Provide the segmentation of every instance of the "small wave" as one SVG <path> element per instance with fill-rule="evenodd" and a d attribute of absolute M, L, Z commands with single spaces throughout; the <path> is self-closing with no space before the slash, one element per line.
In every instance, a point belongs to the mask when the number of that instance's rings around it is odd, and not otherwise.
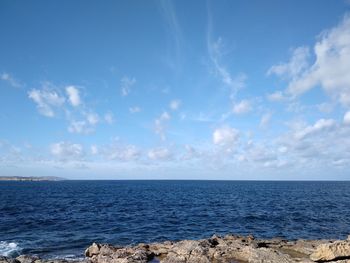
<path fill-rule="evenodd" d="M 69 254 L 67 255 L 57 255 L 53 257 L 49 257 L 50 259 L 54 259 L 54 260 L 58 259 L 62 259 L 70 261 L 83 261 L 85 258 L 80 255 Z"/>
<path fill-rule="evenodd" d="M 13 242 L 0 241 L 0 255 L 3 256 L 11 257 L 13 256 L 17 256 L 21 253 L 18 253 L 22 250 L 21 249 L 17 243 Z"/>

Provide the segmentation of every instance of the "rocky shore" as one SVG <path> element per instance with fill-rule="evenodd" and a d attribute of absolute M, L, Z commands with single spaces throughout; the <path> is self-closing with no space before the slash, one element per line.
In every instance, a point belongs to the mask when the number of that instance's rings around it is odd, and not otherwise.
<path fill-rule="evenodd" d="M 263 239 L 256 239 L 252 236 L 245 237 L 235 235 L 217 236 L 215 235 L 210 238 L 199 240 L 185 240 L 177 242 L 172 242 L 168 241 L 161 243 L 140 244 L 135 246 L 114 246 L 106 244 L 93 244 L 85 250 L 85 259 L 81 261 L 55 260 L 46 260 L 31 256 L 26 255 L 22 255 L 16 258 L 0 257 L 0 263 L 84 263 L 154 263 L 158 262 L 163 263 L 242 263 L 246 262 L 253 263 L 289 263 L 302 262 L 306 263 L 321 262 L 350 263 L 350 238 L 346 240 L 304 240 L 290 241 L 277 238 L 265 240 Z"/>

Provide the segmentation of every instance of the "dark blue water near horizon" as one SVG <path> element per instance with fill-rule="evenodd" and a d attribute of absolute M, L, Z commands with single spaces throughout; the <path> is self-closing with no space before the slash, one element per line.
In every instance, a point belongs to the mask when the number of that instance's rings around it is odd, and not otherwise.
<path fill-rule="evenodd" d="M 350 231 L 350 182 L 314 181 L 291 182 L 281 181 L 62 181 L 58 182 L 0 182 L 0 255 L 14 255 L 20 253 L 35 254 L 45 257 L 78 257 L 83 255 L 83 250 L 93 242 L 109 243 L 122 245 L 157 241 L 206 238 L 214 234 L 236 233 L 245 235 L 250 234 L 263 238 L 279 237 L 294 239 L 346 238 Z"/>

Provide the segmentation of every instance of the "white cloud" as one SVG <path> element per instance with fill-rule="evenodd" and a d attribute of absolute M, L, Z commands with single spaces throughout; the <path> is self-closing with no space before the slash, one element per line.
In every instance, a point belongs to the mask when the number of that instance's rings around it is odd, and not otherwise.
<path fill-rule="evenodd" d="M 234 105 L 233 104 L 232 112 L 235 114 L 242 114 L 250 112 L 252 110 L 252 106 L 250 101 L 246 100 L 243 100 L 238 103 Z"/>
<path fill-rule="evenodd" d="M 240 73 L 233 77 L 226 67 L 221 63 L 221 59 L 225 52 L 223 51 L 224 47 L 223 40 L 220 36 L 216 41 L 212 41 L 211 36 L 211 17 L 209 17 L 208 29 L 207 36 L 207 43 L 209 56 L 214 66 L 216 72 L 220 77 L 222 82 L 231 89 L 231 96 L 230 94 L 231 100 L 235 98 L 236 94 L 240 89 L 244 88 L 246 84 L 245 84 L 247 77 L 244 73 Z"/>
<path fill-rule="evenodd" d="M 44 82 L 42 89 L 33 89 L 28 92 L 28 97 L 35 102 L 39 113 L 45 116 L 50 117 L 54 117 L 58 112 L 62 112 L 61 117 L 64 117 L 69 124 L 67 129 L 70 133 L 85 134 L 89 134 L 95 131 L 96 126 L 100 121 L 100 116 L 96 113 L 89 109 L 85 109 L 85 110 L 78 106 L 82 104 L 80 97 L 79 90 L 73 86 L 69 86 L 65 87 L 64 91 L 67 97 L 60 95 L 58 88 L 49 82 Z M 69 102 L 74 108 L 68 108 L 67 102 Z"/>
<path fill-rule="evenodd" d="M 320 170 L 321 169 L 325 170 L 330 169 L 329 171 L 335 172 L 334 165 L 341 164 L 342 166 L 349 167 L 350 163 L 346 160 L 350 160 L 350 155 L 348 150 L 350 146 L 349 131 L 350 131 L 348 126 L 343 124 L 338 124 L 332 119 L 320 119 L 311 125 L 307 125 L 299 121 L 290 124 L 291 131 L 284 135 L 277 138 L 275 146 L 278 151 L 280 159 L 288 160 L 288 162 L 293 164 L 293 169 L 298 169 L 301 173 L 304 169 L 309 173 L 314 169 Z M 273 149 L 274 147 L 268 144 L 268 149 Z"/>
<path fill-rule="evenodd" d="M 334 105 L 330 103 L 328 103 L 324 102 L 326 103 L 321 103 L 317 105 L 316 106 L 319 111 L 323 113 L 331 113 L 333 111 Z"/>
<path fill-rule="evenodd" d="M 72 133 L 83 134 L 89 134 L 94 132 L 96 127 L 100 120 L 99 115 L 95 113 L 88 113 L 83 117 L 86 119 L 82 120 L 70 120 L 69 126 L 68 127 L 68 131 Z"/>
<path fill-rule="evenodd" d="M 66 93 L 68 97 L 68 99 L 71 105 L 75 107 L 79 106 L 81 103 L 81 101 L 79 91 L 75 86 L 70 86 L 66 87 Z"/>
<path fill-rule="evenodd" d="M 239 133 L 238 130 L 235 129 L 227 126 L 219 128 L 213 131 L 213 143 L 217 145 L 223 146 L 231 148 L 237 141 L 239 137 Z"/>
<path fill-rule="evenodd" d="M 295 49 L 294 48 L 292 56 L 289 62 L 287 63 L 281 63 L 277 65 L 272 66 L 268 71 L 267 74 L 269 75 L 274 74 L 280 76 L 285 77 L 288 79 L 292 79 L 296 77 L 301 73 L 309 66 L 308 61 L 309 56 L 310 58 L 310 52 L 308 47 L 299 47 Z"/>
<path fill-rule="evenodd" d="M 242 89 L 246 86 L 247 75 L 243 73 L 239 73 L 239 74 L 235 76 L 232 80 L 230 84 L 231 89 L 231 93 L 230 98 L 233 99 L 234 99 L 237 92 Z"/>
<path fill-rule="evenodd" d="M 216 41 L 212 41 L 208 39 L 208 49 L 209 55 L 215 67 L 222 80 L 222 82 L 229 86 L 231 86 L 233 82 L 233 79 L 228 71 L 219 61 L 222 56 L 223 42 L 223 40 L 220 36 Z"/>
<path fill-rule="evenodd" d="M 0 79 L 6 82 L 11 86 L 15 88 L 19 88 L 22 87 L 22 84 L 11 75 L 9 73 L 3 72 L 4 73 L 0 74 Z"/>
<path fill-rule="evenodd" d="M 171 118 L 171 117 L 168 112 L 163 112 L 160 116 L 160 117 L 155 120 L 155 130 L 156 134 L 160 135 L 161 139 L 162 140 L 164 141 L 166 139 L 165 134 L 166 126 L 166 122 L 170 120 Z"/>
<path fill-rule="evenodd" d="M 302 129 L 295 132 L 295 138 L 298 139 L 303 139 L 308 136 L 314 134 L 316 134 L 320 132 L 334 128 L 336 124 L 335 120 L 331 119 L 318 119 L 320 120 L 316 121 L 314 125 L 308 126 Z"/>
<path fill-rule="evenodd" d="M 129 110 L 130 113 L 137 113 L 141 112 L 141 108 L 137 106 L 133 106 L 135 107 L 130 107 Z"/>
<path fill-rule="evenodd" d="M 349 111 L 345 113 L 343 121 L 344 121 L 344 124 L 348 124 L 346 125 L 350 124 L 350 111 Z"/>
<path fill-rule="evenodd" d="M 29 98 L 33 100 L 37 105 L 37 110 L 38 108 L 39 113 L 47 117 L 54 117 L 55 115 L 54 108 L 56 107 L 60 107 L 64 104 L 65 100 L 63 97 L 62 97 L 56 92 L 52 90 L 46 89 L 38 90 L 40 89 L 33 89 L 28 92 L 28 94 Z"/>
<path fill-rule="evenodd" d="M 122 96 L 127 96 L 131 91 L 132 85 L 133 87 L 136 82 L 136 80 L 135 78 L 131 78 L 124 76 L 121 80 L 121 92 Z"/>
<path fill-rule="evenodd" d="M 296 59 L 296 54 L 295 53 L 291 60 L 295 62 L 292 70 L 289 66 L 278 67 L 282 65 L 273 66 L 270 70 L 274 73 L 284 73 L 288 75 L 290 79 L 286 92 L 293 97 L 298 96 L 315 87 L 322 87 L 331 97 L 345 106 L 350 106 L 350 76 L 349 72 L 350 64 L 350 17 L 348 14 L 337 26 L 323 32 L 320 36 L 314 47 L 314 51 L 315 61 L 310 66 L 302 59 Z M 289 61 L 286 65 L 290 65 Z M 300 56 L 302 58 L 302 51 Z M 299 48 L 301 51 L 303 48 Z"/>
<path fill-rule="evenodd" d="M 112 160 L 129 161 L 136 160 L 140 158 L 141 154 L 141 152 L 136 146 L 132 145 L 123 146 L 119 145 L 114 145 L 116 146 L 112 146 L 108 151 L 107 149 L 107 155 L 108 159 Z"/>
<path fill-rule="evenodd" d="M 63 161 L 72 161 L 78 159 L 80 159 L 83 155 L 83 147 L 81 144 L 77 144 L 68 142 L 57 142 L 59 143 L 55 143 L 50 146 L 50 151 L 52 155 L 58 158 Z"/>
<path fill-rule="evenodd" d="M 209 113 L 204 112 L 200 112 L 195 114 L 187 116 L 187 113 L 185 116 L 186 119 L 197 122 L 216 122 L 217 120 L 218 119 L 213 116 L 213 113 L 209 112 Z"/>
<path fill-rule="evenodd" d="M 265 128 L 269 123 L 271 119 L 272 115 L 271 113 L 265 113 L 261 118 L 259 126 L 262 128 Z"/>
<path fill-rule="evenodd" d="M 263 144 L 256 144 L 252 142 L 249 146 L 249 147 L 244 153 L 244 160 L 246 160 L 252 162 L 263 164 L 263 166 L 269 166 L 273 163 L 275 163 L 277 156 L 272 149 Z"/>
<path fill-rule="evenodd" d="M 282 91 L 276 91 L 268 95 L 267 96 L 268 100 L 274 102 L 280 102 L 285 100 L 286 98 Z"/>
<path fill-rule="evenodd" d="M 283 146 L 278 147 L 278 152 L 282 153 L 283 154 L 288 152 L 288 147 L 281 145 Z"/>
<path fill-rule="evenodd" d="M 181 101 L 179 100 L 172 100 L 169 105 L 170 109 L 175 111 L 178 110 L 181 104 Z"/>
<path fill-rule="evenodd" d="M 169 160 L 172 156 L 172 154 L 170 150 L 166 148 L 160 147 L 162 148 L 156 148 L 149 150 L 148 155 L 148 157 L 152 160 Z"/>
<path fill-rule="evenodd" d="M 92 155 L 97 155 L 99 152 L 99 150 L 97 146 L 95 145 L 91 145 L 90 150 Z"/>
<path fill-rule="evenodd" d="M 109 112 L 104 115 L 104 120 L 109 124 L 113 124 L 114 122 L 114 118 L 113 113 Z"/>
<path fill-rule="evenodd" d="M 134 160 L 139 158 L 141 154 L 140 150 L 135 146 L 131 145 L 128 145 L 123 152 L 121 159 L 126 160 Z"/>
<path fill-rule="evenodd" d="M 159 119 L 164 121 L 169 120 L 170 120 L 171 116 L 167 113 L 169 112 L 163 112 L 160 117 Z"/>
<path fill-rule="evenodd" d="M 160 5 L 160 10 L 163 17 L 165 21 L 164 25 L 168 27 L 166 31 L 171 39 L 170 46 L 171 44 L 172 50 L 171 55 L 165 59 L 168 65 L 173 69 L 178 70 L 180 67 L 180 63 L 182 60 L 182 55 L 181 48 L 182 50 L 183 40 L 182 31 L 179 23 L 177 18 L 176 9 L 173 2 L 168 0 L 158 2 Z"/>
<path fill-rule="evenodd" d="M 201 157 L 202 156 L 202 152 L 198 151 L 196 148 L 191 145 L 185 145 L 185 154 L 180 158 L 183 160 L 188 160 L 197 159 Z"/>
<path fill-rule="evenodd" d="M 68 127 L 68 131 L 72 133 L 85 134 L 91 133 L 92 131 L 86 121 L 71 121 Z"/>
<path fill-rule="evenodd" d="M 99 120 L 99 115 L 95 113 L 89 113 L 88 115 L 87 113 L 86 119 L 87 117 L 87 121 L 90 125 L 94 125 L 93 126 L 98 124 Z"/>

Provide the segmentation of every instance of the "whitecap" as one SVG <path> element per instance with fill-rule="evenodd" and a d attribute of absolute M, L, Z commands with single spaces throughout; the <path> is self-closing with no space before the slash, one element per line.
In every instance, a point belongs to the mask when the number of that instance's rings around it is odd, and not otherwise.
<path fill-rule="evenodd" d="M 57 255 L 53 257 L 48 257 L 51 259 L 63 259 L 69 261 L 83 261 L 85 258 L 80 255 L 72 254 L 65 254 L 63 255 Z"/>
<path fill-rule="evenodd" d="M 18 256 L 21 249 L 18 244 L 14 242 L 0 241 L 0 255 L 3 256 L 9 257 L 14 256 Z"/>

